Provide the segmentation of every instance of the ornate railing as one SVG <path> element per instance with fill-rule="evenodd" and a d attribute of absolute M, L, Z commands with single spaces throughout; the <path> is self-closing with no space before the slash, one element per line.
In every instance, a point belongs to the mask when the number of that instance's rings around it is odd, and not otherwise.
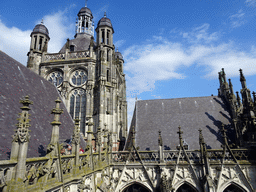
<path fill-rule="evenodd" d="M 79 51 L 75 52 L 59 53 L 48 53 L 43 55 L 42 62 L 50 62 L 59 61 L 68 60 L 81 59 L 88 58 L 89 56 L 89 51 Z"/>

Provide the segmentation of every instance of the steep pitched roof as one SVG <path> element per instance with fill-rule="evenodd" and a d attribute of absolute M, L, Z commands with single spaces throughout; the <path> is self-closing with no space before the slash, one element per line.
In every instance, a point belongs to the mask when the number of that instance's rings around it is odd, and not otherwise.
<path fill-rule="evenodd" d="M 230 138 L 232 138 L 231 118 L 229 114 L 228 109 L 222 98 L 215 96 L 208 97 L 181 98 L 171 99 L 147 100 L 137 100 L 131 127 L 134 126 L 136 131 L 136 145 L 140 147 L 140 150 L 158 150 L 158 130 L 162 131 L 163 144 L 165 149 L 175 149 L 179 145 L 178 134 L 177 135 L 178 128 L 180 125 L 183 132 L 183 138 L 188 145 L 190 150 L 199 149 L 199 141 L 198 139 L 199 135 L 198 131 L 201 127 L 206 143 L 209 148 L 220 148 L 222 140 L 221 131 L 220 133 L 222 123 L 226 125 L 226 128 L 229 128 Z M 129 146 L 129 142 L 126 146 Z M 130 133 L 128 139 L 129 141 Z"/>
<path fill-rule="evenodd" d="M 33 105 L 30 106 L 31 110 L 29 112 L 31 121 L 30 134 L 31 136 L 28 149 L 28 157 L 33 157 L 44 156 L 47 146 L 50 142 L 52 130 L 51 122 L 53 121 L 53 114 L 51 114 L 51 110 L 55 107 L 55 101 L 59 96 L 57 89 L 49 82 L 28 69 L 24 66 L 1 51 L 0 52 L 0 118 L 0 160 L 8 159 L 10 155 L 12 140 L 12 136 L 16 127 L 18 115 L 21 111 L 20 107 L 23 106 L 18 101 L 28 95 L 30 100 L 33 101 Z M 61 103 L 61 108 L 64 109 L 64 114 L 61 115 L 60 120 L 62 124 L 60 127 L 60 141 L 62 142 L 71 138 L 74 126 L 73 122 L 63 103 Z"/>

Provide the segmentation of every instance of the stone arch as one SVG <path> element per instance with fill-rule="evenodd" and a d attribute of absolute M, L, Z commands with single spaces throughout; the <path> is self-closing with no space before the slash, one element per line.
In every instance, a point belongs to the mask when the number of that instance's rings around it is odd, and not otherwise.
<path fill-rule="evenodd" d="M 173 186 L 175 190 L 174 192 L 178 192 L 181 186 L 182 188 L 183 185 L 188 186 L 194 190 L 194 192 L 201 192 L 201 190 L 199 186 L 197 186 L 194 184 L 186 180 L 184 181 L 185 180 L 181 181 L 177 183 L 175 183 L 177 184 Z"/>
<path fill-rule="evenodd" d="M 222 186 L 219 191 L 224 192 L 228 192 L 228 188 L 232 186 L 234 186 L 232 187 L 238 190 L 234 191 L 235 192 L 249 192 L 249 190 L 245 187 L 247 186 L 245 186 L 241 183 L 239 183 L 235 181 L 231 181 L 227 183 Z"/>
<path fill-rule="evenodd" d="M 139 181 L 133 181 L 129 183 L 128 183 L 121 187 L 120 192 L 127 192 L 127 189 L 128 191 L 130 187 L 134 186 L 138 187 L 136 186 L 142 187 L 145 191 L 146 192 L 153 192 L 153 190 L 146 182 L 146 184 Z"/>

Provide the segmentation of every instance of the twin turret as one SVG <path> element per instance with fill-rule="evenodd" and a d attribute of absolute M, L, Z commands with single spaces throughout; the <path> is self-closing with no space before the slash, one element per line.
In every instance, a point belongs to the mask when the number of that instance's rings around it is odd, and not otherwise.
<path fill-rule="evenodd" d="M 36 25 L 32 32 L 30 36 L 31 38 L 30 50 L 28 53 L 28 58 L 27 67 L 36 73 L 39 74 L 39 66 L 41 62 L 43 52 L 47 52 L 48 47 L 48 43 L 50 39 L 49 34 L 49 32 L 45 25 L 44 25 L 42 20 L 41 24 Z"/>

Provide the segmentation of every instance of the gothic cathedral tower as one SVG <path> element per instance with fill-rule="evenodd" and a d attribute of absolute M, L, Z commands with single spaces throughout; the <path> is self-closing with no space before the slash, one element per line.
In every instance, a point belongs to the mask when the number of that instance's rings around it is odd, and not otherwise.
<path fill-rule="evenodd" d="M 123 72 L 123 65 L 124 61 L 121 53 L 115 50 L 113 39 L 114 30 L 110 19 L 106 17 L 106 13 L 98 22 L 96 30 L 96 43 L 94 40 L 94 29 L 93 16 L 91 10 L 87 7 L 82 7 L 77 16 L 76 33 L 73 40 L 67 39 L 66 43 L 58 53 L 47 53 L 48 40 L 50 40 L 48 30 L 43 23 L 36 25 L 31 35 L 31 42 L 30 51 L 28 54 L 28 60 L 27 67 L 48 80 L 55 85 L 72 117 L 80 119 L 80 130 L 86 140 L 93 140 L 99 130 L 103 133 L 111 134 L 113 145 L 113 150 L 120 150 L 124 144 L 127 134 L 127 114 L 126 87 L 125 76 Z"/>

